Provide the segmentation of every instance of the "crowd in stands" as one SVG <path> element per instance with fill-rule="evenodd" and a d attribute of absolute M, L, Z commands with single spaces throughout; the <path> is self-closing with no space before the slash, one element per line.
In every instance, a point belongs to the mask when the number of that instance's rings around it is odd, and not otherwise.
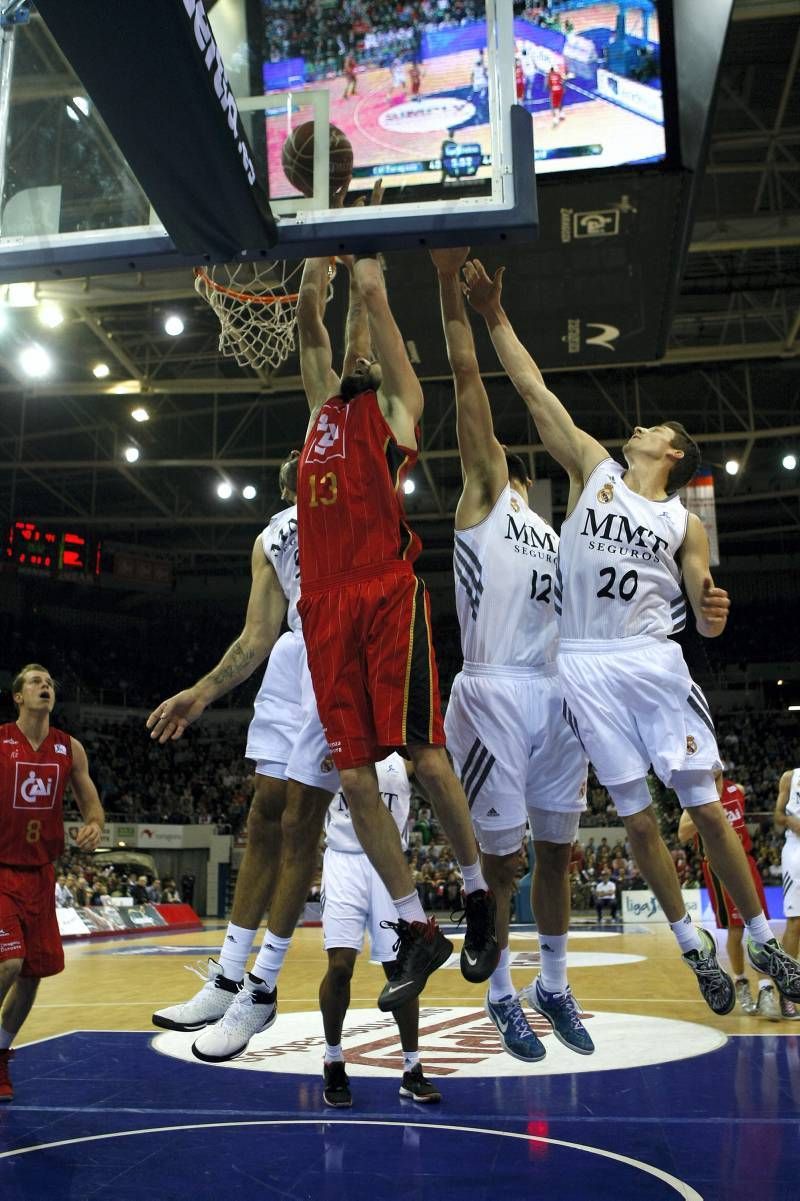
<path fill-rule="evenodd" d="M 116 870 L 113 864 L 98 865 L 91 856 L 67 850 L 56 865 L 55 903 L 57 908 L 100 907 L 113 904 L 112 898 L 130 898 L 134 905 L 177 903 L 181 899 L 174 880 L 170 878 L 162 880 L 143 874 L 138 875 Z"/>

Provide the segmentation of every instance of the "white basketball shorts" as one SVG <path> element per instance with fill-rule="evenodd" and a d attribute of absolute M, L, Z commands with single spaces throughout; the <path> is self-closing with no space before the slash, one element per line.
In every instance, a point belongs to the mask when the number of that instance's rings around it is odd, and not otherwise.
<path fill-rule="evenodd" d="M 269 657 L 262 683 L 254 703 L 254 714 L 248 729 L 245 757 L 257 761 L 256 773 L 282 779 L 287 779 L 287 766 L 291 751 L 302 727 L 304 714 L 300 700 L 302 669 L 305 658 L 305 650 L 301 632 L 286 631 L 276 642 Z"/>
<path fill-rule="evenodd" d="M 784 917 L 800 917 L 800 841 L 787 839 L 783 846 L 781 860 L 783 894 L 784 892 Z"/>
<path fill-rule="evenodd" d="M 582 743 L 602 785 L 611 786 L 645 778 L 651 765 L 667 787 L 675 771 L 718 771 L 722 766 L 708 702 L 690 675 L 679 646 L 668 639 L 643 636 L 610 641 L 561 640 L 557 665 L 566 705 L 565 714 Z"/>
<path fill-rule="evenodd" d="M 370 959 L 375 962 L 391 962 L 397 957 L 393 947 L 397 937 L 394 930 L 380 928 L 381 921 L 397 922 L 397 912 L 388 891 L 364 854 L 340 852 L 327 848 L 323 857 L 321 905 L 324 949 L 351 948 L 359 952 L 362 950 L 365 930 L 369 935 L 371 947 Z"/>
<path fill-rule="evenodd" d="M 333 794 L 338 791 L 340 784 L 339 775 L 334 765 L 329 746 L 319 718 L 313 686 L 303 645 L 300 679 L 300 691 L 302 714 L 302 722 L 289 756 L 287 767 L 287 777 L 311 787 L 325 790 Z"/>
<path fill-rule="evenodd" d="M 454 681 L 445 719 L 447 745 L 464 788 L 479 844 L 486 853 L 500 855 L 513 853 L 524 837 L 526 819 L 530 818 L 533 837 L 537 838 L 536 812 L 567 814 L 575 820 L 562 827 L 560 842 L 573 842 L 586 801 L 587 759 L 580 744 L 563 715 L 563 698 L 555 668 L 537 672 L 466 664 Z M 516 846 L 509 845 L 518 837 Z"/>

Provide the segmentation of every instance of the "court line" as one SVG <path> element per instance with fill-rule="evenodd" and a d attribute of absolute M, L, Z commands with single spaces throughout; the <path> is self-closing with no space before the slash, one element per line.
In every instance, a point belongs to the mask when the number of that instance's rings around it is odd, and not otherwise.
<path fill-rule="evenodd" d="M 435 1122 L 430 1123 L 342 1118 L 345 1126 L 394 1127 L 399 1129 L 418 1128 L 426 1131 L 441 1130 L 472 1135 L 481 1134 L 580 1151 L 627 1165 L 662 1181 L 672 1188 L 686 1201 L 703 1201 L 702 1196 L 689 1185 L 668 1173 L 645 1162 L 604 1149 L 560 1139 L 478 1127 L 446 1124 Z M 178 1126 L 154 1127 L 128 1131 L 110 1132 L 38 1144 L 14 1150 L 0 1152 L 0 1160 L 63 1147 L 112 1139 L 171 1132 L 229 1128 L 284 1126 L 333 1126 L 334 1122 L 317 1119 L 274 1119 L 239 1122 L 192 1123 Z"/>

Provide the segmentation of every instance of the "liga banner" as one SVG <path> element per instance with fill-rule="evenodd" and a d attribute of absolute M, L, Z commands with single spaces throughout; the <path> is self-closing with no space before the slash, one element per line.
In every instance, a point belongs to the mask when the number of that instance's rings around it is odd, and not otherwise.
<path fill-rule="evenodd" d="M 685 490 L 685 501 L 687 509 L 699 517 L 703 525 L 709 541 L 710 556 L 709 561 L 711 566 L 716 566 L 720 563 L 715 501 L 714 478 L 710 471 L 700 470 L 688 484 Z"/>

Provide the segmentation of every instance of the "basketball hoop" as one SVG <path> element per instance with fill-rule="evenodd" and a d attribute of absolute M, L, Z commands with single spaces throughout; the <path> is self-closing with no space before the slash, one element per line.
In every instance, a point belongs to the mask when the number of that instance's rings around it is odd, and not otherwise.
<path fill-rule="evenodd" d="M 251 262 L 194 269 L 195 289 L 213 309 L 220 323 L 219 351 L 234 360 L 241 366 L 278 369 L 295 349 L 296 312 L 299 293 L 295 279 L 302 267 L 302 263 L 291 267 L 286 262 L 275 260 L 264 262 Z"/>

